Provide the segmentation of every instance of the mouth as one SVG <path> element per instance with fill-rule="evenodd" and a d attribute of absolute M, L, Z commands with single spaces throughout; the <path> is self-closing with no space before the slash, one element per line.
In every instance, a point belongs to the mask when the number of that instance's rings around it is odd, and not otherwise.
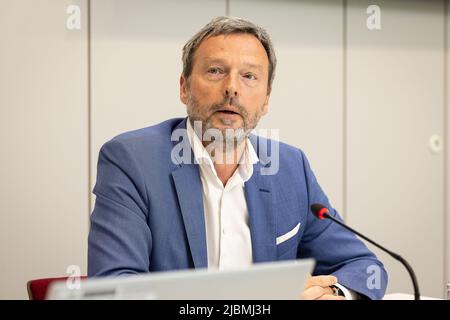
<path fill-rule="evenodd" d="M 217 111 L 215 111 L 221 114 L 228 115 L 240 115 L 240 113 L 234 108 L 230 106 L 230 107 L 225 106 Z"/>

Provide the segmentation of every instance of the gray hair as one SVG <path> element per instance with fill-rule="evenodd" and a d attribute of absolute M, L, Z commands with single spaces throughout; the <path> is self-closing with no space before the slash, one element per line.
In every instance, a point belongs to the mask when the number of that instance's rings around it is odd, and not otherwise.
<path fill-rule="evenodd" d="M 182 58 L 183 64 L 183 76 L 188 80 L 192 72 L 194 56 L 196 50 L 204 39 L 208 37 L 236 33 L 244 33 L 254 35 L 261 43 L 265 49 L 269 60 L 268 92 L 271 92 L 272 83 L 275 76 L 276 63 L 277 63 L 276 57 L 272 42 L 266 30 L 250 21 L 235 17 L 227 17 L 221 16 L 213 19 L 196 34 L 184 45 Z"/>

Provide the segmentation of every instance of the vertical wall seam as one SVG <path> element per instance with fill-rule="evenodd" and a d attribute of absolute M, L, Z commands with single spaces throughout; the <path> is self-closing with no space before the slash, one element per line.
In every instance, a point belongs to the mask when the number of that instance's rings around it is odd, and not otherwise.
<path fill-rule="evenodd" d="M 444 208 L 443 212 L 444 240 L 444 273 L 443 278 L 445 282 L 444 285 L 444 298 L 446 298 L 446 288 L 445 284 L 449 282 L 448 265 L 448 214 L 447 216 L 448 208 L 448 198 L 447 200 L 448 192 L 448 167 L 447 162 L 449 149 L 448 148 L 448 90 L 448 43 L 448 0 L 444 0 L 444 30 L 443 34 L 444 38 L 444 52 L 443 61 L 444 65 L 443 94 L 443 127 L 444 131 L 443 133 L 444 137 L 443 167 L 444 174 L 443 189 Z"/>
<path fill-rule="evenodd" d="M 225 14 L 226 16 L 230 16 L 230 0 L 225 0 Z"/>
<path fill-rule="evenodd" d="M 348 207 L 347 206 L 348 185 L 347 178 L 347 135 L 347 72 L 347 0 L 343 0 L 342 5 L 343 10 L 342 13 L 343 24 L 342 31 L 342 88 L 342 106 L 343 110 L 342 119 L 343 123 L 342 136 L 342 144 L 343 150 L 342 157 L 342 173 L 343 171 L 342 180 L 342 189 L 343 203 L 342 214 L 345 221 L 348 217 L 347 211 Z"/>
<path fill-rule="evenodd" d="M 91 93 L 92 89 L 91 84 L 91 7 L 91 0 L 87 0 L 87 88 L 88 110 L 87 128 L 88 148 L 87 154 L 88 156 L 88 182 L 87 180 L 88 188 L 88 222 L 89 224 L 89 219 L 92 208 L 91 201 L 92 203 L 91 184 L 92 173 L 91 160 L 91 137 L 92 129 L 91 116 L 92 118 L 91 109 L 92 104 Z"/>

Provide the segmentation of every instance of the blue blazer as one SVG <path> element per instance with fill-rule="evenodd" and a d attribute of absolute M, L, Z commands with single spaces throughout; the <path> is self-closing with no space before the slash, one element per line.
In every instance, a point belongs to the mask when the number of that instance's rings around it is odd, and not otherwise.
<path fill-rule="evenodd" d="M 198 165 L 171 160 L 171 152 L 177 141 L 172 141 L 171 136 L 174 129 L 186 129 L 186 118 L 169 119 L 157 125 L 119 135 L 103 145 L 99 153 L 97 179 L 93 192 L 97 196 L 91 219 L 88 247 L 88 275 L 92 277 L 142 273 L 156 271 L 207 267 L 207 255 L 202 190 Z M 335 275 L 341 284 L 372 299 L 383 298 L 387 283 L 387 274 L 382 264 L 354 234 L 327 220 L 319 220 L 312 215 L 309 208 L 312 203 L 321 203 L 331 208 L 327 197 L 319 185 L 303 152 L 297 148 L 279 143 L 279 171 L 274 175 L 262 175 L 260 169 L 270 164 L 265 152 L 261 152 L 259 145 L 270 145 L 266 139 L 251 134 L 250 139 L 260 159 L 254 166 L 254 174 L 245 184 L 245 193 L 249 214 L 253 259 L 254 263 L 312 257 L 317 261 L 313 275 Z M 292 230 L 300 222 L 300 227 L 296 235 L 277 245 L 276 239 Z M 334 209 L 329 209 L 332 216 L 342 219 Z"/>

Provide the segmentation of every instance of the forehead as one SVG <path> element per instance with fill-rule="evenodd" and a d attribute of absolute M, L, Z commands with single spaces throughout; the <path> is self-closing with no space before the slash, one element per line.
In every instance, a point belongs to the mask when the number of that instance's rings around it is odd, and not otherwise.
<path fill-rule="evenodd" d="M 208 37 L 201 42 L 195 53 L 195 57 L 203 61 L 204 59 L 229 58 L 238 58 L 246 60 L 246 62 L 257 63 L 264 65 L 268 65 L 268 57 L 265 49 L 261 42 L 254 36 L 250 34 L 240 33 L 233 33 L 231 34 L 212 36 Z"/>

